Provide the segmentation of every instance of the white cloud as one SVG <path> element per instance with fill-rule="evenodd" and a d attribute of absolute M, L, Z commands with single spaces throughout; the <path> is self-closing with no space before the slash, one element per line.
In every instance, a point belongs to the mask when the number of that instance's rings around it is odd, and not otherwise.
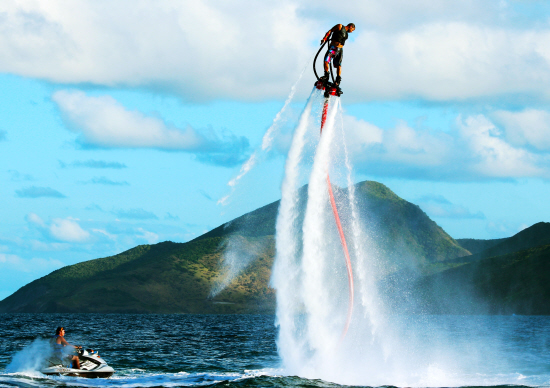
<path fill-rule="evenodd" d="M 263 98 L 286 92 L 287 86 L 280 82 L 282 76 L 288 81 L 288 68 L 296 68 L 308 55 L 307 36 L 311 35 L 310 22 L 296 15 L 297 4 L 287 1 L 250 2 L 237 0 L 230 3 L 164 0 L 136 2 L 132 1 L 104 2 L 76 0 L 69 6 L 62 1 L 7 0 L 0 5 L 0 13 L 5 14 L 0 21 L 0 70 L 69 84 L 87 83 L 110 86 L 147 87 L 175 92 L 192 99 L 215 97 Z"/>
<path fill-rule="evenodd" d="M 460 100 L 475 98 L 487 98 L 515 93 L 526 94 L 547 99 L 550 82 L 550 30 L 531 30 L 523 31 L 471 24 L 466 22 L 431 22 L 405 31 L 389 32 L 362 31 L 347 53 L 345 72 L 354 81 L 345 88 L 347 94 L 352 94 L 353 99 L 394 99 L 416 97 L 437 101 Z"/>
<path fill-rule="evenodd" d="M 81 228 L 79 224 L 74 219 L 68 218 L 63 219 L 61 218 L 54 218 L 49 224 L 45 222 L 37 215 L 33 213 L 29 213 L 26 218 L 28 222 L 34 225 L 50 238 L 52 238 L 58 241 L 67 242 L 80 243 L 87 242 L 90 237 L 90 233 Z"/>
<path fill-rule="evenodd" d="M 189 126 L 184 130 L 168 125 L 161 119 L 145 115 L 141 112 L 127 110 L 111 96 L 91 97 L 80 91 L 58 91 L 53 95 L 53 99 L 58 105 L 68 128 L 79 135 L 79 141 L 84 145 L 105 148 L 153 148 L 165 150 L 180 150 L 196 153 L 200 160 L 216 164 L 233 165 L 242 160 L 244 151 L 249 147 L 246 138 L 229 135 L 221 138 L 212 132 L 206 134 L 198 132 Z"/>
<path fill-rule="evenodd" d="M 512 179 L 528 177 L 538 177 L 550 180 L 550 155 L 542 153 L 533 153 L 524 148 L 512 145 L 506 139 L 501 130 L 483 115 L 463 117 L 459 116 L 456 120 L 456 128 L 448 132 L 424 129 L 414 129 L 401 120 L 394 128 L 383 130 L 365 122 L 353 124 L 355 119 L 349 117 L 345 118 L 347 144 L 358 170 L 372 176 L 391 176 L 415 179 L 462 181 L 476 180 L 489 178 L 498 179 Z"/>
<path fill-rule="evenodd" d="M 101 2 L 90 0 L 74 0 L 69 7 L 62 0 L 4 0 L 0 8 L 0 71 L 66 84 L 92 84 L 113 87 L 137 87 L 176 93 L 190 100 L 227 98 L 240 100 L 283 98 L 298 72 L 313 54 L 320 39 L 336 20 L 356 23 L 357 29 L 345 50 L 343 85 L 346 99 L 356 101 L 418 97 L 437 101 L 492 97 L 516 92 L 547 100 L 550 83 L 550 29 L 546 23 L 520 23 L 521 14 L 514 11 L 514 2 L 426 0 L 361 0 L 347 1 L 335 7 L 333 1 L 290 0 L 255 2 L 236 0 L 230 3 L 165 0 Z M 522 7 L 530 9 L 536 6 L 527 3 Z"/>
<path fill-rule="evenodd" d="M 365 147 L 382 143 L 383 139 L 383 130 L 372 124 L 360 119 L 355 118 L 354 116 L 344 115 L 343 122 L 348 140 L 349 148 L 351 152 L 357 154 L 364 151 Z"/>
<path fill-rule="evenodd" d="M 115 241 L 117 236 L 109 233 L 106 231 L 102 229 L 92 229 L 93 232 L 101 235 L 104 236 L 109 239 Z"/>
<path fill-rule="evenodd" d="M 87 240 L 90 236 L 89 232 L 83 230 L 77 222 L 73 220 L 67 219 L 61 219 L 57 218 L 52 220 L 52 223 L 49 228 L 51 235 L 55 238 L 61 241 L 72 242 L 83 242 Z"/>
<path fill-rule="evenodd" d="M 415 130 L 407 125 L 405 121 L 399 121 L 395 128 L 389 130 L 384 133 L 384 144 L 387 148 L 387 152 L 395 159 L 406 163 L 413 162 L 428 166 L 440 164 L 445 158 L 448 153 L 447 139 L 444 133 L 435 133 L 425 130 Z"/>
<path fill-rule="evenodd" d="M 530 146 L 538 150 L 545 151 L 550 150 L 550 112 L 542 110 L 529 109 L 520 112 L 498 111 L 493 114 L 496 120 L 504 126 L 507 140 L 512 144 L 518 146 Z"/>
<path fill-rule="evenodd" d="M 27 221 L 45 229 L 46 225 L 44 222 L 37 214 L 33 213 L 29 213 L 26 218 L 27 218 Z"/>
<path fill-rule="evenodd" d="M 358 168 L 372 175 L 393 176 L 408 176 L 413 179 L 421 177 L 426 178 L 439 173 L 435 172 L 442 166 L 447 165 L 453 151 L 452 146 L 453 141 L 452 137 L 442 131 L 416 130 L 412 128 L 405 122 L 400 120 L 394 128 L 383 130 L 371 124 L 362 121 L 362 125 L 351 125 L 352 130 L 347 140 L 352 156 Z M 349 117 L 344 120 L 345 125 L 353 124 L 353 119 Z M 346 138 L 348 129 L 346 125 Z M 363 131 L 363 136 L 359 135 Z"/>
<path fill-rule="evenodd" d="M 469 20 L 477 22 L 490 23 L 499 16 L 499 11 L 503 10 L 497 1 L 471 0 L 450 1 L 446 0 L 417 0 L 413 2 L 406 0 L 359 0 L 342 2 L 336 8 L 332 0 L 318 0 L 314 2 L 301 2 L 303 13 L 321 18 L 341 19 L 343 23 L 352 22 L 360 26 L 368 26 L 379 30 L 390 31 L 407 29 L 426 22 L 435 20 L 446 21 Z"/>
<path fill-rule="evenodd" d="M 541 161 L 537 156 L 524 149 L 514 147 L 501 138 L 501 131 L 483 115 L 467 117 L 464 121 L 459 117 L 457 120 L 460 132 L 468 146 L 467 151 L 473 159 L 473 169 L 479 172 L 482 176 L 507 178 L 508 177 L 534 177 L 539 176 L 549 178 L 548 168 L 545 169 L 538 166 Z"/>
<path fill-rule="evenodd" d="M 157 243 L 159 240 L 159 235 L 153 232 L 148 231 L 142 228 L 138 228 L 138 231 L 142 233 L 143 234 L 134 236 L 138 239 L 143 239 L 148 242 L 146 243 L 152 244 Z"/>
<path fill-rule="evenodd" d="M 70 128 L 81 135 L 83 143 L 105 148 L 142 148 L 146 147 L 176 150 L 181 149 L 193 149 L 201 145 L 201 139 L 189 128 L 183 131 L 167 127 L 163 121 L 157 118 L 149 117 L 138 111 L 128 111 L 111 96 L 90 97 L 80 91 L 59 91 L 54 94 L 53 98 L 65 116 Z"/>

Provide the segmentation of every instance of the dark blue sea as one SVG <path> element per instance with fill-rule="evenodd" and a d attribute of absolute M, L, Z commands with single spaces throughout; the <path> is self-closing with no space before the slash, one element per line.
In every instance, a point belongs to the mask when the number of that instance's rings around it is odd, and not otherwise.
<path fill-rule="evenodd" d="M 286 375 L 277 351 L 274 316 L 264 315 L 128 315 L 106 314 L 0 314 L 0 387 L 93 387 L 97 386 L 128 387 L 187 387 L 191 386 L 216 387 L 338 387 L 335 383 Z M 477 317 L 433 317 L 430 324 L 448 332 L 458 343 L 463 338 L 472 335 L 471 327 L 476 326 L 475 335 L 490 335 L 496 333 L 506 338 L 506 345 L 498 349 L 499 359 L 506 360 L 507 370 L 492 364 L 496 360 L 486 360 L 487 366 L 480 365 L 479 380 L 475 386 L 550 386 L 550 317 L 519 317 L 499 316 Z M 36 366 L 35 344 L 52 336 L 57 326 L 66 327 L 66 339 L 71 343 L 93 348 L 116 370 L 115 375 L 107 379 L 85 379 L 77 377 L 49 377 L 41 374 Z M 479 350 L 464 348 L 463 358 Z M 479 341 L 485 347 L 487 341 Z M 475 340 L 466 343 L 476 344 Z"/>

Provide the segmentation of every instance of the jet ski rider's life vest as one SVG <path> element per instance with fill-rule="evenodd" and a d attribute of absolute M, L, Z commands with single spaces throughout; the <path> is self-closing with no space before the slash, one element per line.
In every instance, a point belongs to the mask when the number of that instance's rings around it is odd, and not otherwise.
<path fill-rule="evenodd" d="M 344 44 L 345 46 L 345 42 L 348 38 L 348 33 L 345 27 L 342 24 L 342 28 L 339 30 L 333 31 L 331 39 L 331 45 L 336 45 L 337 42 L 343 46 Z"/>

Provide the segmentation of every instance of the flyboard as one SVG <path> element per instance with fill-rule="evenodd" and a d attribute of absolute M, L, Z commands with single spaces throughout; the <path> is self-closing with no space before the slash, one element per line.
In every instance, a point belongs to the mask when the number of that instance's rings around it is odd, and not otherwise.
<path fill-rule="evenodd" d="M 354 288 L 352 267 L 347 244 L 335 200 L 329 174 L 327 167 L 327 174 L 326 178 L 330 202 L 343 250 L 345 261 L 349 286 L 349 298 L 347 316 L 345 325 L 341 335 L 340 341 L 342 341 L 346 335 L 349 328 L 353 312 L 354 294 Z M 313 64 L 313 70 L 316 77 L 315 87 L 319 90 L 324 91 L 324 99 L 321 120 L 320 132 L 321 136 L 327 117 L 330 96 L 339 98 L 343 92 L 334 80 L 332 68 L 332 63 L 330 63 L 330 74 L 332 82 L 329 79 L 321 80 L 317 73 L 315 65 L 320 52 L 330 39 L 328 39 L 321 46 L 314 59 Z"/>

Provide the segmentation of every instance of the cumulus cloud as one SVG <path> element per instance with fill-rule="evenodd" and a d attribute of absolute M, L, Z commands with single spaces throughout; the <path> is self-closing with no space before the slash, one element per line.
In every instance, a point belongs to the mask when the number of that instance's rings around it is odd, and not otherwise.
<path fill-rule="evenodd" d="M 169 151 L 184 151 L 194 153 L 200 161 L 219 165 L 232 166 L 239 163 L 246 158 L 246 154 L 249 144 L 246 138 L 227 134 L 221 137 L 212 131 L 206 131 L 200 132 L 189 126 L 185 129 L 175 128 L 157 117 L 147 116 L 140 112 L 127 110 L 111 96 L 91 97 L 80 91 L 58 91 L 53 96 L 53 100 L 58 104 L 67 127 L 78 135 L 78 141 L 85 146 L 104 148 L 151 148 Z"/>
<path fill-rule="evenodd" d="M 165 0 L 161 2 L 143 1 L 137 6 L 129 0 L 106 3 L 89 0 L 75 0 L 73 7 L 66 7 L 61 0 L 45 2 L 6 0 L 0 4 L 0 71 L 66 84 L 91 84 L 112 87 L 136 87 L 178 94 L 188 100 L 229 98 L 245 100 L 283 98 L 299 70 L 315 51 L 319 40 L 336 20 L 355 23 L 357 28 L 346 51 L 344 80 L 346 98 L 354 101 L 418 97 L 437 101 L 488 97 L 518 93 L 548 100 L 550 82 L 550 29 L 547 24 L 523 23 L 512 2 L 466 0 L 457 2 L 442 0 L 352 0 L 335 7 L 332 1 L 291 0 L 255 2 L 236 0 L 230 3 Z M 523 9 L 535 6 L 523 3 Z"/>
<path fill-rule="evenodd" d="M 356 153 L 361 151 L 361 148 L 354 148 L 357 147 L 363 147 L 382 143 L 383 139 L 383 130 L 368 122 L 349 115 L 344 115 L 344 128 L 346 128 L 347 135 L 353 140 L 350 142 L 351 150 Z"/>
<path fill-rule="evenodd" d="M 368 171 L 369 174 L 385 176 L 407 176 L 411 178 L 426 178 L 431 179 L 439 174 L 438 170 L 443 166 L 448 168 L 453 139 L 442 131 L 422 130 L 416 130 L 412 128 L 404 121 L 399 121 L 396 127 L 384 130 L 363 121 L 348 117 L 344 121 L 348 140 L 349 148 L 354 159 L 360 170 Z"/>
<path fill-rule="evenodd" d="M 475 98 L 483 99 L 506 94 L 524 94 L 548 100 L 548 92 L 550 63 L 549 58 L 550 30 L 521 30 L 474 24 L 464 21 L 451 22 L 431 22 L 403 31 L 390 32 L 380 31 L 361 31 L 348 55 L 346 72 L 355 81 L 346 88 L 346 93 L 351 93 L 354 99 L 389 99 L 417 97 L 436 101 L 463 100 Z"/>
<path fill-rule="evenodd" d="M 542 153 L 533 153 L 527 149 L 510 144 L 503 132 L 484 115 L 464 117 L 458 116 L 455 122 L 455 126 L 450 132 L 428 129 L 415 129 L 402 120 L 393 128 L 384 130 L 366 122 L 350 117 L 344 119 L 347 141 L 356 166 L 361 172 L 374 176 L 383 176 L 404 177 L 411 179 L 462 181 L 485 179 L 512 179 L 528 177 L 538 177 L 550 180 L 550 155 Z"/>
<path fill-rule="evenodd" d="M 136 238 L 145 240 L 148 244 L 153 244 L 158 242 L 159 241 L 159 237 L 156 233 L 148 231 L 142 228 L 138 228 L 138 231 L 141 232 L 141 235 L 136 235 Z"/>
<path fill-rule="evenodd" d="M 26 220 L 31 223 L 42 228 L 44 228 L 47 226 L 46 225 L 42 219 L 41 217 L 34 213 L 30 213 L 26 216 Z"/>
<path fill-rule="evenodd" d="M 61 198 L 65 198 L 67 197 L 60 192 L 49 187 L 45 187 L 29 186 L 30 187 L 23 188 L 15 191 L 17 197 L 24 198 L 37 198 L 44 197 Z"/>
<path fill-rule="evenodd" d="M 69 218 L 61 219 L 63 218 L 55 218 L 50 222 L 46 223 L 41 217 L 34 213 L 30 213 L 26 216 L 26 220 L 32 225 L 38 228 L 46 237 L 54 239 L 58 241 L 67 242 L 80 243 L 88 241 L 90 237 L 90 233 L 81 228 L 77 221 L 77 220 Z"/>
<path fill-rule="evenodd" d="M 110 162 L 99 160 L 95 160 L 91 159 L 86 161 L 74 161 L 70 163 L 65 163 L 59 160 L 60 168 L 81 167 L 87 168 L 108 169 L 120 169 L 127 168 L 126 164 L 117 162 Z"/>
<path fill-rule="evenodd" d="M 486 219 L 485 215 L 480 211 L 473 213 L 468 209 L 463 206 L 454 204 L 441 195 L 427 195 L 418 199 L 416 202 L 430 217 L 449 218 L 456 219 Z"/>
<path fill-rule="evenodd" d="M 483 115 L 467 117 L 464 121 L 459 117 L 457 122 L 460 132 L 468 147 L 468 152 L 473 158 L 472 169 L 484 176 L 505 178 L 510 177 L 549 177 L 548 170 L 539 166 L 539 163 L 544 162 L 548 168 L 548 160 L 542 160 L 535 155 L 524 149 L 514 147 L 508 143 L 501 137 L 502 132 Z"/>
<path fill-rule="evenodd" d="M 516 146 L 527 146 L 540 151 L 550 151 L 550 112 L 542 110 L 531 109 L 527 109 L 519 112 L 498 111 L 493 114 L 496 121 L 504 126 L 507 140 L 512 144 Z"/>
<path fill-rule="evenodd" d="M 297 3 L 271 1 L 254 3 L 238 0 L 226 4 L 205 2 L 165 0 L 161 2 L 145 1 L 138 6 L 131 0 L 101 4 L 87 0 L 76 0 L 73 7 L 66 7 L 62 1 L 53 0 L 47 3 L 8 0 L 0 5 L 3 21 L 0 27 L 0 71 L 10 72 L 60 83 L 86 83 L 110 86 L 146 87 L 179 93 L 191 99 L 239 97 L 243 98 L 270 97 L 275 93 L 285 93 L 287 88 L 281 81 L 281 77 L 288 80 L 287 68 L 296 67 L 309 55 L 306 37 L 311 35 L 310 29 L 311 21 L 297 16 Z"/>
<path fill-rule="evenodd" d="M 105 237 L 110 240 L 116 241 L 117 237 L 116 235 L 109 233 L 106 230 L 102 229 L 92 229 L 92 231 L 101 235 Z"/>
<path fill-rule="evenodd" d="M 132 209 L 126 209 L 128 210 L 120 209 L 114 210 L 111 212 L 120 218 L 131 219 L 141 220 L 152 219 L 158 219 L 158 217 L 153 213 L 140 208 L 136 208 Z"/>
<path fill-rule="evenodd" d="M 470 20 L 479 23 L 490 23 L 499 16 L 499 12 L 505 11 L 499 2 L 472 0 L 451 1 L 443 0 L 417 0 L 413 2 L 405 0 L 359 0 L 342 2 L 338 7 L 334 7 L 334 3 L 330 0 L 319 0 L 312 3 L 301 2 L 301 14 L 308 15 L 318 18 L 336 19 L 353 22 L 357 25 L 367 25 L 379 30 L 392 31 L 406 29 L 436 20 L 449 22 L 460 20 Z"/>
<path fill-rule="evenodd" d="M 90 234 L 86 231 L 82 229 L 76 221 L 68 219 L 53 219 L 51 224 L 49 228 L 52 236 L 57 239 L 61 241 L 74 242 L 80 242 L 85 241 L 89 238 Z"/>

